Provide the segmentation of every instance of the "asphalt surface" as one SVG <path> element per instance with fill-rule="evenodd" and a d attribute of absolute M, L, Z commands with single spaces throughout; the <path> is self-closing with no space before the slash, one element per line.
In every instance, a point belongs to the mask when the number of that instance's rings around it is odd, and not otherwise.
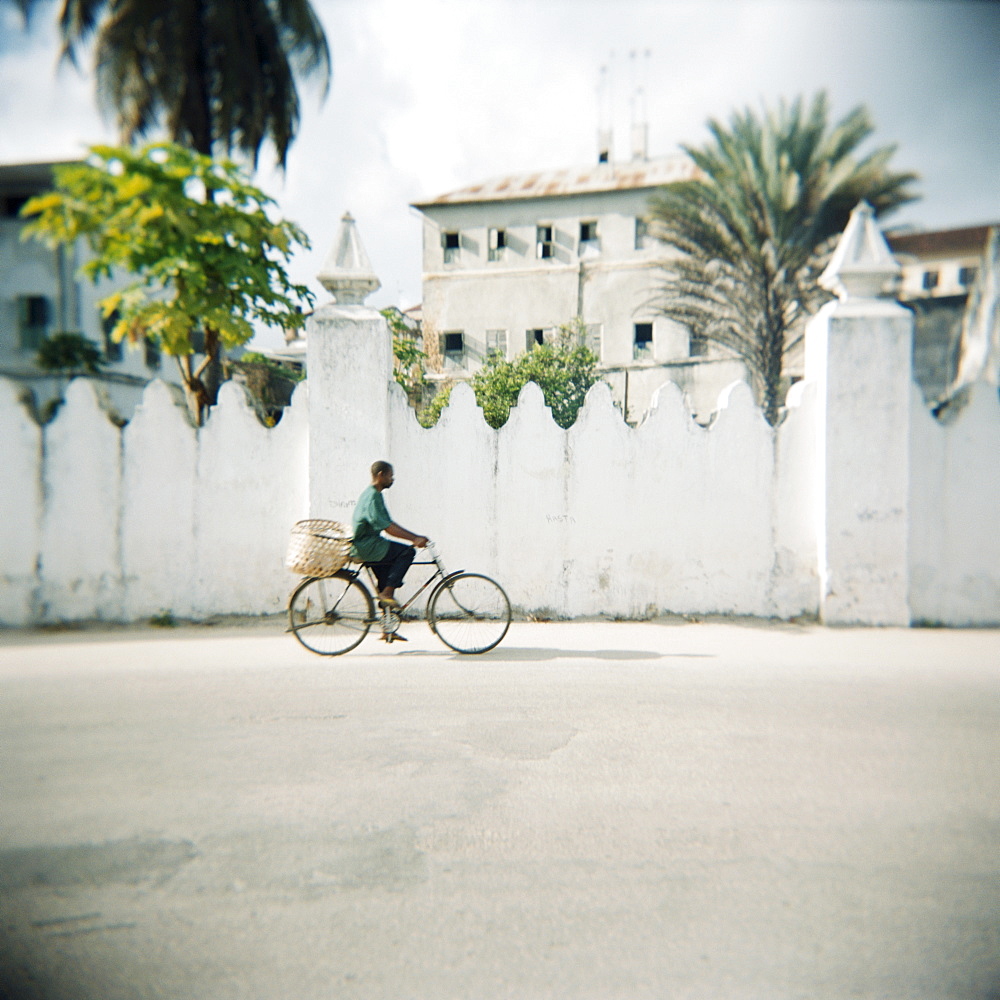
<path fill-rule="evenodd" d="M 0 999 L 277 998 L 513 998 L 945 998 L 997 1000 L 1000 993 L 1000 632 L 854 629 L 753 623 L 519 623 L 491 653 L 469 658 L 449 653 L 420 622 L 404 625 L 408 644 L 366 643 L 342 659 L 308 654 L 274 623 L 227 627 L 0 634 Z"/>

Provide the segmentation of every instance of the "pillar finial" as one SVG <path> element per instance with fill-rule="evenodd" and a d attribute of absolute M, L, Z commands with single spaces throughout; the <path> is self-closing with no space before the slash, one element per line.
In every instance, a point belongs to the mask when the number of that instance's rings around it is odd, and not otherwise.
<path fill-rule="evenodd" d="M 830 262 L 818 280 L 820 286 L 836 294 L 841 301 L 853 299 L 876 299 L 882 297 L 887 284 L 900 275 L 901 269 L 874 220 L 874 211 L 871 205 L 863 200 L 854 208 Z"/>
<path fill-rule="evenodd" d="M 331 293 L 338 304 L 363 304 L 366 297 L 381 287 L 381 282 L 375 274 L 358 232 L 356 222 L 350 213 L 346 212 L 342 218 L 336 238 L 317 276 L 321 284 Z"/>

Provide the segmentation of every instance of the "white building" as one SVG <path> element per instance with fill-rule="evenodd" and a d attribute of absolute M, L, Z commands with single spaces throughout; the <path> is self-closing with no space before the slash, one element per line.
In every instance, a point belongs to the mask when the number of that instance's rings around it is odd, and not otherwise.
<path fill-rule="evenodd" d="M 887 231 L 886 240 L 903 269 L 898 294 L 902 301 L 909 302 L 917 299 L 959 297 L 965 298 L 981 267 L 991 225 L 980 225 L 944 230 L 912 231 Z"/>
<path fill-rule="evenodd" d="M 687 329 L 658 314 L 654 302 L 665 250 L 646 234 L 650 197 L 663 185 L 695 177 L 696 167 L 681 155 L 657 159 L 638 158 L 628 163 L 601 162 L 590 166 L 497 178 L 414 204 L 424 217 L 423 256 L 423 322 L 425 335 L 438 334 L 447 375 L 461 379 L 479 367 L 490 352 L 497 351 L 509 358 L 546 340 L 561 325 L 580 315 L 586 325 L 588 345 L 600 359 L 602 372 L 631 422 L 641 418 L 656 388 L 669 379 L 680 384 L 696 414 L 706 417 L 714 410 L 720 390 L 746 373 L 740 360 L 715 356 L 711 346 L 690 336 Z"/>
<path fill-rule="evenodd" d="M 902 230 L 886 232 L 886 239 L 902 270 L 897 295 L 915 314 L 913 357 L 914 375 L 928 402 L 933 403 L 948 391 L 957 375 L 960 361 L 963 319 L 969 294 L 985 264 L 984 257 L 991 230 L 996 229 L 1000 222 L 985 225 L 922 231 Z"/>
<path fill-rule="evenodd" d="M 81 333 L 97 346 L 105 363 L 100 376 L 93 376 L 107 394 L 112 405 L 124 418 L 129 417 L 149 379 L 157 376 L 176 383 L 178 374 L 168 365 L 161 366 L 160 355 L 154 345 L 147 343 L 136 349 L 113 341 L 108 334 L 113 323 L 103 320 L 98 303 L 117 286 L 104 280 L 96 286 L 78 276 L 84 252 L 82 247 L 50 249 L 36 240 L 21 240 L 25 222 L 18 215 L 27 199 L 52 188 L 54 162 L 33 163 L 0 165 L 0 373 L 31 389 L 40 410 L 61 395 L 65 378 L 43 371 L 36 362 L 36 354 L 43 338 L 62 332 Z"/>

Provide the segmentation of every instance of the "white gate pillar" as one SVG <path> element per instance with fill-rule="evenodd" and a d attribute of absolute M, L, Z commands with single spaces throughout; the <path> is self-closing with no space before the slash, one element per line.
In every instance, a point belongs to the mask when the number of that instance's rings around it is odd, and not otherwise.
<path fill-rule="evenodd" d="M 335 243 L 317 277 L 335 300 L 318 308 L 306 323 L 307 370 L 309 398 L 309 516 L 348 519 L 359 494 L 370 479 L 368 470 L 373 461 L 384 458 L 387 450 L 389 389 L 392 362 L 391 337 L 385 320 L 378 312 L 364 305 L 364 299 L 380 287 L 358 234 L 354 220 L 349 213 L 343 217 Z"/>
<path fill-rule="evenodd" d="M 806 334 L 806 378 L 818 384 L 817 448 L 818 470 L 817 552 L 820 582 L 819 611 L 823 623 L 906 626 L 910 624 L 908 592 L 909 458 L 913 320 L 910 310 L 878 296 L 900 269 L 874 222 L 872 207 L 863 203 L 854 210 L 835 253 L 819 283 L 838 294 L 809 323 Z"/>

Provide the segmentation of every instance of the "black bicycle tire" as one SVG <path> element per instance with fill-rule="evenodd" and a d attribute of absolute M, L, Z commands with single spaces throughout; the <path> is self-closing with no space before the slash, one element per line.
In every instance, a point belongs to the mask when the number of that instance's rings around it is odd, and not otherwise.
<path fill-rule="evenodd" d="M 342 571 L 330 577 L 310 577 L 303 580 L 294 590 L 289 600 L 288 611 L 290 630 L 301 645 L 317 655 L 330 656 L 342 655 L 357 647 L 368 633 L 375 619 L 374 603 L 368 589 L 353 575 Z M 353 639 L 346 645 L 333 649 L 319 648 L 320 643 L 311 644 L 307 639 L 313 635 L 325 634 L 330 639 L 332 632 L 312 632 L 312 627 L 325 628 L 333 623 L 326 620 L 326 611 L 323 619 L 305 623 L 296 621 L 296 603 L 301 595 L 317 585 L 330 580 L 339 580 L 346 584 L 337 605 L 342 602 L 344 595 L 355 592 L 363 603 L 364 611 L 363 617 L 352 615 L 350 619 L 354 624 L 345 639 Z"/>
<path fill-rule="evenodd" d="M 459 653 L 473 655 L 486 652 L 496 647 L 506 635 L 511 621 L 511 606 L 508 596 L 499 583 L 484 574 L 469 572 L 461 572 L 442 580 L 435 588 L 428 602 L 427 611 L 428 623 L 432 631 L 445 645 Z M 495 589 L 503 601 L 506 616 L 496 619 L 498 626 L 502 621 L 502 629 L 498 635 L 485 645 L 478 645 L 472 648 L 460 645 L 446 637 L 448 628 L 443 635 L 440 624 L 448 619 L 438 613 L 438 602 L 442 594 L 449 591 L 452 586 L 464 579 L 476 579 L 484 581 Z"/>

